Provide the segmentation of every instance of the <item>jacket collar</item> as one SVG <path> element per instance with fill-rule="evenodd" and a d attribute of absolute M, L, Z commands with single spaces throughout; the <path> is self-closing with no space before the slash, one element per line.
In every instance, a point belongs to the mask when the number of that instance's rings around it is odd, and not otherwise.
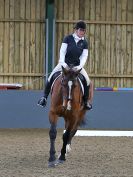
<path fill-rule="evenodd" d="M 84 40 L 84 37 L 80 38 L 78 37 L 76 33 L 71 34 L 73 35 L 74 39 L 79 41 L 80 40 Z"/>

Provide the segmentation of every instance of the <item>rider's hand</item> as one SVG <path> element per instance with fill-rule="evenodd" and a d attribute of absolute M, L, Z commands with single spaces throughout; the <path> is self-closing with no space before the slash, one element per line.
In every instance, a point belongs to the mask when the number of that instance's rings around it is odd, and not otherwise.
<path fill-rule="evenodd" d="M 76 71 L 78 71 L 83 68 L 79 65 L 77 67 L 76 65 L 73 69 Z"/>

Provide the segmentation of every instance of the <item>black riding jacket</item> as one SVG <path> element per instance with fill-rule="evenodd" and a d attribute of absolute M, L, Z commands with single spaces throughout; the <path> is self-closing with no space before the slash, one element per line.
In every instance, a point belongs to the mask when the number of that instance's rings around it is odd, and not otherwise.
<path fill-rule="evenodd" d="M 66 62 L 68 66 L 72 65 L 76 66 L 80 65 L 80 59 L 79 59 L 83 51 L 83 49 L 88 49 L 88 43 L 86 39 L 82 40 L 82 39 L 80 40 L 76 43 L 72 34 L 67 36 L 66 36 L 63 41 L 63 43 L 64 43 L 68 44 L 67 49 L 67 51 L 65 57 L 65 64 Z"/>

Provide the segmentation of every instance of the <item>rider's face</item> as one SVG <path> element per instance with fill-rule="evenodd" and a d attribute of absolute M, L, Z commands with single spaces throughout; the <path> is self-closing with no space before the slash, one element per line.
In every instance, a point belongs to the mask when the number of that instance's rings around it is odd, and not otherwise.
<path fill-rule="evenodd" d="M 76 30 L 76 33 L 79 38 L 81 38 L 85 36 L 86 31 L 87 30 L 83 29 L 80 28 Z"/>

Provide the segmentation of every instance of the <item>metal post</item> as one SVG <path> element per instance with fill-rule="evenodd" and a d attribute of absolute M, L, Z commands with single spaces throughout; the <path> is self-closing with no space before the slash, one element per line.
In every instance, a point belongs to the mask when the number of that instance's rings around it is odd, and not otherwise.
<path fill-rule="evenodd" d="M 54 8 L 54 0 L 46 0 L 46 59 L 45 63 L 46 75 L 46 79 L 47 79 L 52 70 L 54 66 L 54 48 L 55 38 L 54 40 L 55 34 L 55 22 L 54 17 L 55 19 Z"/>
<path fill-rule="evenodd" d="M 51 46 L 53 46 L 52 59 L 52 68 L 56 67 L 55 66 L 55 39 L 56 41 L 55 36 L 55 19 L 53 19 L 53 45 Z"/>
<path fill-rule="evenodd" d="M 45 71 L 46 77 L 45 77 L 47 81 L 48 77 L 48 71 L 49 73 L 48 68 L 48 29 L 49 31 L 48 26 L 48 19 L 46 19 L 46 48 L 45 46 L 46 56 L 45 54 L 46 58 L 45 60 L 44 58 L 44 64 L 45 62 L 44 66 L 45 64 L 44 68 L 45 66 Z"/>

